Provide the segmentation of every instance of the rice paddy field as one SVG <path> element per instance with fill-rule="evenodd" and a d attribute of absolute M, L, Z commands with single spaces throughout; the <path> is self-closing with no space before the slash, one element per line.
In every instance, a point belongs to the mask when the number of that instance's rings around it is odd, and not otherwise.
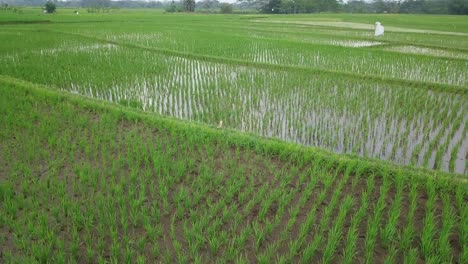
<path fill-rule="evenodd" d="M 468 263 L 468 16 L 369 15 L 323 14 L 294 16 L 166 14 L 161 11 L 119 10 L 102 14 L 73 13 L 72 9 L 59 9 L 55 15 L 41 14 L 40 9 L 26 8 L 20 13 L 0 10 L 0 263 L 405 263 Z M 373 37 L 373 23 L 381 21 L 387 31 L 383 37 Z"/>

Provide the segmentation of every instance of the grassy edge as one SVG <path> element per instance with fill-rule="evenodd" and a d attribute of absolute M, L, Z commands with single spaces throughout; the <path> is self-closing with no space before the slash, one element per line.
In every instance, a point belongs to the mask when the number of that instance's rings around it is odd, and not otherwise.
<path fill-rule="evenodd" d="M 286 142 L 277 139 L 261 137 L 250 133 L 245 133 L 228 129 L 218 129 L 211 125 L 190 121 L 186 121 L 129 108 L 113 103 L 85 97 L 51 89 L 46 86 L 37 84 L 3 75 L 0 75 L 0 84 L 10 85 L 18 89 L 22 89 L 41 99 L 48 99 L 55 104 L 66 101 L 78 107 L 99 112 L 112 112 L 122 119 L 141 122 L 159 127 L 188 137 L 201 143 L 209 141 L 249 149 L 261 154 L 302 164 L 307 163 L 312 163 L 319 160 L 326 163 L 331 167 L 345 168 L 349 166 L 363 174 L 371 174 L 410 178 L 417 180 L 424 184 L 429 181 L 437 182 L 439 186 L 451 186 L 462 183 L 468 191 L 468 175 L 464 175 L 432 170 L 410 166 L 400 166 L 387 161 L 365 158 L 350 154 L 338 154 L 321 148 L 304 146 L 299 144 Z M 1 92 L 4 87 L 0 87 Z"/>

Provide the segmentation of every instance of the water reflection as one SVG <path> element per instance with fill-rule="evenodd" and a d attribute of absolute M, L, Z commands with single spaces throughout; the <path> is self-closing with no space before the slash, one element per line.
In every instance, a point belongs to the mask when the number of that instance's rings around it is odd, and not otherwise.
<path fill-rule="evenodd" d="M 468 115 L 466 98 L 459 95 L 429 92 L 423 89 L 409 89 L 404 87 L 366 82 L 364 83 L 345 79 L 337 80 L 331 76 L 312 76 L 296 75 L 290 72 L 271 71 L 204 62 L 174 57 L 166 59 L 170 69 L 168 73 L 130 80 L 125 83 L 117 82 L 110 86 L 96 84 L 87 86 L 72 83 L 66 90 L 92 97 L 116 102 L 148 111 L 183 119 L 204 122 L 215 125 L 223 119 L 223 126 L 239 130 L 307 145 L 323 147 L 341 153 L 355 153 L 361 156 L 390 160 L 398 164 L 410 164 L 460 173 L 466 173 L 466 152 L 468 148 L 467 125 Z"/>

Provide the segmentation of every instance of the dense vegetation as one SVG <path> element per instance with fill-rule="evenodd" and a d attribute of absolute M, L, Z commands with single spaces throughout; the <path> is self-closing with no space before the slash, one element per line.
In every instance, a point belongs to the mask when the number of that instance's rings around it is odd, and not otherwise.
<path fill-rule="evenodd" d="M 353 0 L 348 1 L 334 0 L 240 0 L 229 5 L 239 11 L 289 14 L 331 12 L 352 13 L 400 13 L 404 14 L 408 13 L 425 14 L 445 14 L 468 15 L 468 3 L 464 0 L 384 0 L 375 0 L 371 1 Z M 200 12 L 206 12 L 221 11 L 221 13 L 231 13 L 220 10 L 223 6 L 226 7 L 226 3 L 222 3 L 217 0 L 203 0 L 191 3 L 195 9 L 187 7 L 189 0 L 154 1 L 132 0 L 70 0 L 66 1 L 56 1 L 60 7 L 84 7 L 95 12 L 97 9 L 120 8 L 163 8 L 170 12 L 192 12 L 196 10 Z M 0 4 L 8 4 L 11 6 L 43 6 L 45 0 L 1 0 Z"/>
<path fill-rule="evenodd" d="M 244 0 L 248 2 L 260 2 L 262 7 L 262 11 L 266 13 L 284 13 L 288 14 L 305 13 L 332 12 L 361 13 L 408 13 L 431 14 L 447 14 L 468 15 L 468 2 L 463 0 L 378 0 L 369 1 L 355 0 L 346 1 L 346 2 L 334 0 L 270 0 L 266 1 L 262 0 Z"/>
<path fill-rule="evenodd" d="M 449 16 L 357 15 L 234 16 L 226 15 L 170 14 L 162 11 L 126 10 L 97 14 L 65 9 L 53 15 L 45 14 L 38 8 L 24 8 L 22 12 L 0 11 L 0 263 L 52 262 L 57 263 L 225 263 L 468 263 L 468 165 L 468 31 L 466 18 Z M 381 21 L 386 28 L 385 36 L 377 38 L 372 35 L 374 21 Z"/>

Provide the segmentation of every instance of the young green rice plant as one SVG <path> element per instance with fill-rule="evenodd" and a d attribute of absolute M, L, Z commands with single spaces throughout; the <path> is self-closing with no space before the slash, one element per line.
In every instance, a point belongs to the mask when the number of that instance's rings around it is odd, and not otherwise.
<path fill-rule="evenodd" d="M 318 246 L 322 239 L 322 234 L 325 228 L 332 211 L 338 201 L 340 190 L 347 180 L 349 176 L 349 174 L 346 176 L 341 178 L 341 179 L 336 190 L 333 192 L 331 200 L 328 205 L 324 210 L 324 214 L 322 217 L 319 225 L 318 234 L 313 237 L 313 241 L 307 246 L 303 253 L 301 257 L 302 261 L 306 262 L 310 260 L 313 256 Z M 317 206 L 324 201 L 327 191 L 330 189 L 332 181 L 331 179 L 335 178 L 337 174 L 334 172 L 333 177 L 328 178 L 325 183 L 325 187 L 321 193 L 311 209 L 311 212 L 307 216 L 304 223 L 300 227 L 299 236 L 295 245 L 295 250 L 299 249 L 305 241 L 305 239 L 315 220 L 316 220 L 316 216 Z M 292 258 L 297 251 L 290 251 L 290 258 Z"/>
<path fill-rule="evenodd" d="M 332 200 L 325 210 L 324 215 L 321 220 L 319 225 L 318 234 L 314 236 L 312 241 L 305 249 L 304 253 L 301 260 L 305 263 L 311 261 L 311 259 L 314 255 L 319 246 L 322 242 L 324 238 L 322 235 L 326 227 L 326 223 L 329 221 L 331 211 L 335 204 Z M 307 229 L 302 227 L 306 226 L 301 226 L 301 234 L 303 238 Z M 335 235 L 339 235 L 339 228 L 330 230 L 331 233 L 335 232 Z M 309 217 L 306 221 L 307 225 L 311 225 L 309 219 L 313 219 Z M 324 260 L 330 257 L 328 254 L 328 256 L 324 256 Z M 330 247 L 333 247 L 333 243 L 332 241 Z M 329 248 L 328 250 L 333 250 Z"/>
<path fill-rule="evenodd" d="M 460 221 L 458 229 L 459 237 L 463 246 L 461 252 L 459 259 L 462 263 L 468 261 L 468 247 L 466 246 L 468 239 L 468 213 L 467 206 L 465 201 L 467 196 L 465 186 L 461 185 L 456 186 L 455 200 L 456 208 L 460 217 Z"/>
<path fill-rule="evenodd" d="M 373 191 L 372 189 L 368 189 L 362 193 L 361 200 L 361 206 L 358 211 L 351 219 L 351 225 L 348 231 L 345 246 L 346 244 L 343 254 L 343 263 L 353 263 L 353 258 L 356 253 L 356 244 L 358 236 L 358 226 L 361 221 L 365 216 L 366 211 L 368 206 L 368 193 Z M 371 182 L 373 179 L 373 175 L 370 179 Z"/>
<path fill-rule="evenodd" d="M 455 223 L 455 215 L 451 206 L 450 201 L 450 197 L 446 194 L 442 196 L 443 203 L 442 226 L 440 230 L 440 233 L 438 241 L 438 245 L 437 247 L 439 251 L 438 254 L 442 262 L 453 262 L 452 254 L 452 250 L 450 242 L 450 237 L 454 229 Z"/>
<path fill-rule="evenodd" d="M 338 244 L 342 237 L 342 228 L 347 214 L 349 210 L 353 204 L 353 199 L 349 196 L 344 199 L 344 201 L 340 207 L 338 216 L 337 217 L 335 223 L 329 232 L 326 246 L 323 254 L 322 261 L 324 263 L 331 263 Z"/>
<path fill-rule="evenodd" d="M 389 189 L 391 183 L 388 177 L 384 177 L 383 184 L 380 188 L 380 195 L 375 208 L 374 209 L 374 214 L 369 219 L 367 229 L 367 233 L 365 243 L 365 254 L 366 262 L 372 262 L 373 254 L 373 249 L 375 245 L 378 235 L 381 218 L 384 210 L 386 206 L 385 199 Z"/>
<path fill-rule="evenodd" d="M 424 220 L 424 226 L 421 235 L 421 252 L 425 259 L 429 259 L 431 257 L 436 245 L 434 239 L 436 231 L 436 225 L 434 213 L 434 203 L 436 202 L 437 198 L 433 184 L 428 184 L 428 199 L 426 205 L 426 212 Z"/>
<path fill-rule="evenodd" d="M 264 241 L 265 237 L 265 233 L 262 227 L 256 222 L 254 222 L 253 226 L 252 224 L 252 229 L 254 237 L 254 247 L 256 252 L 257 252 Z"/>
<path fill-rule="evenodd" d="M 417 184 L 412 184 L 411 187 L 409 197 L 410 204 L 409 209 L 407 216 L 406 225 L 400 235 L 401 247 L 405 254 L 409 252 L 411 249 L 411 244 L 414 238 L 416 232 L 413 220 L 414 222 L 414 217 L 416 210 L 418 196 L 417 198 L 418 186 Z"/>
<path fill-rule="evenodd" d="M 398 219 L 399 221 L 402 199 L 403 201 L 403 192 L 404 184 L 403 180 L 401 176 L 396 176 L 396 193 L 395 198 L 392 204 L 388 213 L 386 226 L 381 230 L 381 234 L 380 238 L 385 246 L 390 247 L 391 243 L 392 243 L 397 231 Z"/>
<path fill-rule="evenodd" d="M 298 203 L 297 203 L 296 207 L 291 207 L 289 210 L 289 219 L 287 224 L 286 227 L 282 233 L 282 236 L 286 236 L 288 231 L 292 228 L 295 223 L 297 216 L 299 212 L 300 208 L 304 206 L 307 200 L 312 194 L 312 192 L 319 180 L 318 177 L 311 177 L 311 180 L 306 189 L 303 191 Z M 301 182 L 298 183 L 301 184 Z"/>

